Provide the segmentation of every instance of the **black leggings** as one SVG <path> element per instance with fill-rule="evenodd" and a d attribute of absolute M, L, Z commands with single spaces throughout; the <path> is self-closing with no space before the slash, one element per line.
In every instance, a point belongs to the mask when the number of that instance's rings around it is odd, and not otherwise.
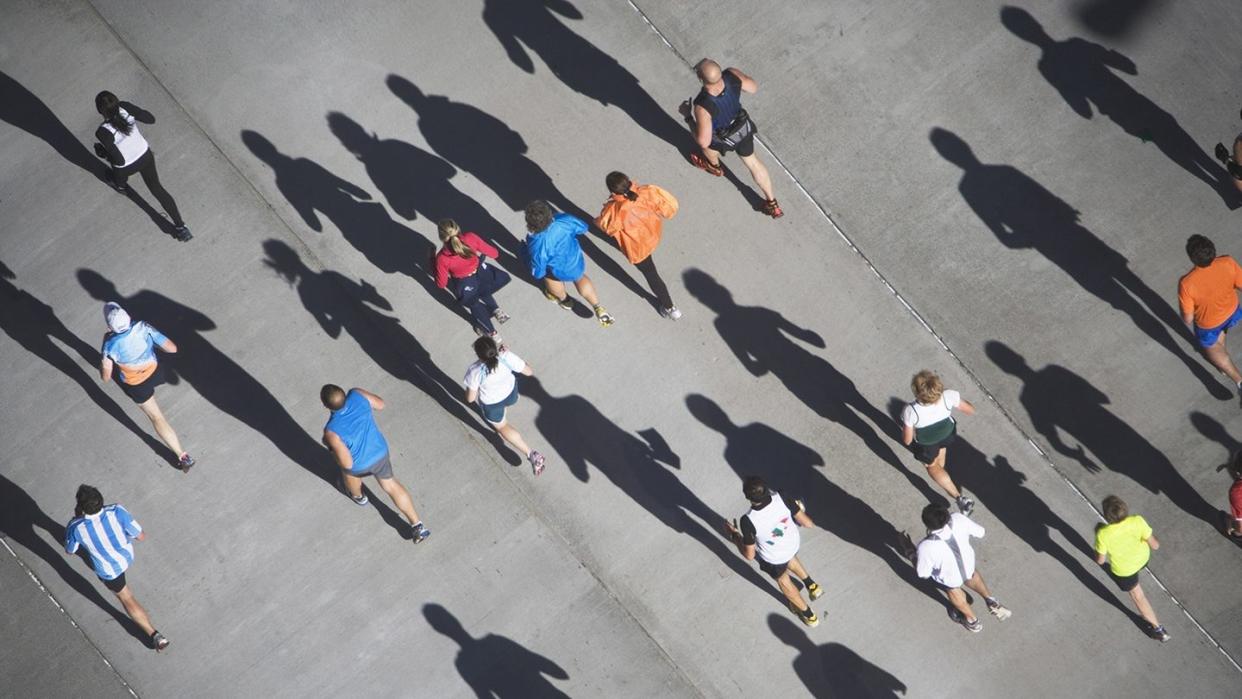
<path fill-rule="evenodd" d="M 184 225 L 175 201 L 171 195 L 161 184 L 158 174 L 153 153 L 148 149 L 137 161 L 121 168 L 113 168 L 111 172 L 113 182 L 118 186 L 124 186 L 128 178 L 136 172 L 140 174 L 145 184 L 172 220 L 175 227 Z"/>
<path fill-rule="evenodd" d="M 649 256 L 641 262 L 635 264 L 635 266 L 643 275 L 649 285 L 656 296 L 661 309 L 668 309 L 674 306 L 667 287 L 665 283 L 659 275 L 653 260 L 653 256 Z"/>

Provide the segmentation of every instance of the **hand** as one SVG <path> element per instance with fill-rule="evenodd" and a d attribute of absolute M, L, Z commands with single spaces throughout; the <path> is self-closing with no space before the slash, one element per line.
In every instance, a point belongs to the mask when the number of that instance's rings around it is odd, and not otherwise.
<path fill-rule="evenodd" d="M 97 156 L 102 159 L 107 159 L 108 155 L 106 150 L 100 143 L 94 143 L 94 151 Z"/>
<path fill-rule="evenodd" d="M 735 543 L 741 540 L 741 531 L 737 528 L 736 521 L 725 521 L 723 525 L 723 529 L 726 536 L 728 538 Z"/>

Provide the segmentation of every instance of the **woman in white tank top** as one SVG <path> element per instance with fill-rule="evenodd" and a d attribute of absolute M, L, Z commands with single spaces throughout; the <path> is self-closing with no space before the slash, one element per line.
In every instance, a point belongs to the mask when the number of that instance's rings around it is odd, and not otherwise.
<path fill-rule="evenodd" d="M 95 96 L 96 109 L 104 119 L 95 134 L 98 141 L 94 149 L 98 156 L 108 161 L 111 166 L 110 177 L 111 184 L 119 191 L 130 194 L 126 181 L 130 175 L 138 173 L 172 221 L 175 237 L 183 242 L 191 239 L 192 235 L 182 219 L 175 201 L 160 182 L 153 155 L 148 143 L 137 126 L 137 122 L 152 124 L 155 120 L 152 114 L 128 102 L 121 102 L 112 92 L 104 91 Z"/>

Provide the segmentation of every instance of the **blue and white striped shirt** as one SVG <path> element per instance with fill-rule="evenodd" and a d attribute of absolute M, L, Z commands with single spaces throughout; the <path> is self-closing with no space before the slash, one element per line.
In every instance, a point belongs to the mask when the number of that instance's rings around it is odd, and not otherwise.
<path fill-rule="evenodd" d="M 65 543 L 66 551 L 71 554 L 76 553 L 80 546 L 84 546 L 90 554 L 95 571 L 101 579 L 112 580 L 121 575 L 133 563 L 134 553 L 131 541 L 142 532 L 141 526 L 124 507 L 118 504 L 104 506 L 98 513 L 75 518 L 66 527 Z"/>

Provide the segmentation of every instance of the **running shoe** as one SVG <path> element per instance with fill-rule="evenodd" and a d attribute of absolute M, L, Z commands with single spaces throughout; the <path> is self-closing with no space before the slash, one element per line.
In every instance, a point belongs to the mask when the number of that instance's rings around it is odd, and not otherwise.
<path fill-rule="evenodd" d="M 614 324 L 615 320 L 602 305 L 597 305 L 594 309 L 597 318 L 602 327 L 608 327 Z"/>
<path fill-rule="evenodd" d="M 190 454 L 184 452 L 179 459 L 177 467 L 184 473 L 188 473 L 195 464 L 196 462 Z"/>
<path fill-rule="evenodd" d="M 1150 637 L 1163 643 L 1169 641 L 1170 636 L 1161 624 L 1151 628 L 1148 633 Z"/>
<path fill-rule="evenodd" d="M 974 501 L 964 495 L 960 495 L 956 500 L 956 504 L 958 509 L 961 514 L 968 516 L 972 513 L 975 505 Z"/>
<path fill-rule="evenodd" d="M 776 199 L 771 199 L 766 201 L 761 205 L 760 209 L 764 214 L 776 219 L 784 216 L 783 211 L 780 207 Z"/>
<path fill-rule="evenodd" d="M 821 597 L 824 593 L 822 588 L 817 582 L 810 580 L 804 583 L 809 597 L 813 601 Z"/>
<path fill-rule="evenodd" d="M 189 229 L 185 224 L 174 227 L 174 237 L 181 242 L 187 242 L 193 238 L 193 237 Z"/>
<path fill-rule="evenodd" d="M 432 532 L 420 522 L 413 525 L 411 533 L 413 543 L 418 544 L 429 537 Z"/>
<path fill-rule="evenodd" d="M 352 501 L 359 506 L 367 506 L 369 503 L 369 498 L 365 493 L 361 493 L 356 497 L 351 494 L 347 493 Z"/>
<path fill-rule="evenodd" d="M 950 608 L 949 615 L 952 621 L 961 625 L 968 630 L 975 633 L 982 631 L 981 621 L 977 618 L 972 622 L 967 621 L 964 615 L 956 609 Z"/>
<path fill-rule="evenodd" d="M 724 172 L 723 168 L 718 164 L 714 165 L 699 153 L 693 152 L 689 154 L 689 161 L 696 167 L 714 176 L 718 177 L 723 176 Z"/>
<path fill-rule="evenodd" d="M 561 308 L 565 310 L 572 311 L 574 306 L 572 299 L 568 295 L 562 299 L 559 299 L 545 289 L 544 292 L 545 298 L 557 304 Z"/>
<path fill-rule="evenodd" d="M 808 606 L 806 610 L 798 610 L 792 603 L 788 603 L 790 610 L 807 626 L 812 628 L 818 626 L 819 622 L 819 619 L 812 609 Z"/>
<path fill-rule="evenodd" d="M 510 320 L 511 316 L 498 307 L 492 314 L 493 319 L 499 324 L 503 324 Z"/>
<path fill-rule="evenodd" d="M 528 459 L 531 465 L 534 476 L 539 476 L 544 470 L 546 458 L 541 453 L 533 449 L 528 456 Z"/>
<path fill-rule="evenodd" d="M 1012 611 L 1007 608 L 994 599 L 985 599 L 989 612 L 999 620 L 1003 621 L 1011 617 Z"/>
<path fill-rule="evenodd" d="M 682 316 L 682 312 L 675 306 L 671 306 L 665 309 L 661 309 L 660 314 L 664 317 L 674 321 L 679 320 Z"/>
<path fill-rule="evenodd" d="M 158 630 L 150 635 L 151 646 L 158 652 L 165 650 L 170 645 L 170 641 L 161 633 Z"/>

